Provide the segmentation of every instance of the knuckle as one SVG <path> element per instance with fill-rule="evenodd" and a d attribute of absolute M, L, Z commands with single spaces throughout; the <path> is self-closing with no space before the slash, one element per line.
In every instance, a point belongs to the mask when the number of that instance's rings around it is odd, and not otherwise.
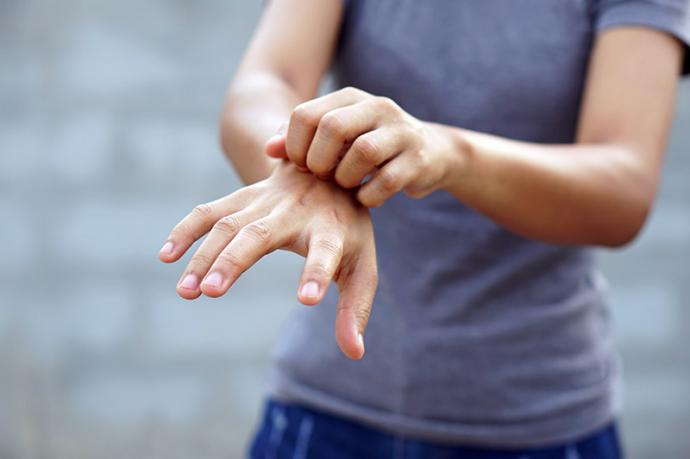
<path fill-rule="evenodd" d="M 232 270 L 238 269 L 242 269 L 244 264 L 242 262 L 238 257 L 231 252 L 225 251 L 219 255 L 217 259 L 217 263 L 228 268 Z"/>
<path fill-rule="evenodd" d="M 407 128 L 408 134 L 409 139 L 415 140 L 417 145 L 421 145 L 423 140 L 427 138 L 428 134 L 426 130 L 422 124 L 417 122 L 409 122 L 404 124 Z"/>
<path fill-rule="evenodd" d="M 342 94 L 348 97 L 356 97 L 360 95 L 362 91 L 352 86 L 347 86 L 340 90 L 341 94 Z"/>
<path fill-rule="evenodd" d="M 242 202 L 247 201 L 257 194 L 258 190 L 260 190 L 263 184 L 262 181 L 254 183 L 251 185 L 243 187 L 233 192 L 230 196 L 235 202 Z"/>
<path fill-rule="evenodd" d="M 293 111 L 291 117 L 296 123 L 305 125 L 310 126 L 314 126 L 318 124 L 318 121 L 314 113 L 309 106 L 305 103 L 297 105 Z"/>
<path fill-rule="evenodd" d="M 272 238 L 272 230 L 270 226 L 266 222 L 260 221 L 256 221 L 246 226 L 242 231 L 244 231 L 251 237 L 259 242 L 263 244 L 267 244 L 271 242 Z"/>
<path fill-rule="evenodd" d="M 212 206 L 209 204 L 202 204 L 195 206 L 192 210 L 191 214 L 203 220 L 207 220 L 213 212 Z"/>
<path fill-rule="evenodd" d="M 329 238 L 324 238 L 317 240 L 316 245 L 320 250 L 325 252 L 334 257 L 338 258 L 342 256 L 343 252 L 343 246 L 341 241 Z"/>
<path fill-rule="evenodd" d="M 428 168 L 431 166 L 431 162 L 429 156 L 426 151 L 422 150 L 418 150 L 415 156 L 415 158 L 418 164 L 418 167 L 422 169 L 423 170 Z"/>
<path fill-rule="evenodd" d="M 233 235 L 237 233 L 240 229 L 241 225 L 237 217 L 232 215 L 228 215 L 219 220 L 214 226 L 214 230 L 224 233 L 228 235 Z"/>
<path fill-rule="evenodd" d="M 325 264 L 320 262 L 317 262 L 308 267 L 307 272 L 307 277 L 309 278 L 322 279 L 326 279 L 332 277 L 332 271 L 328 269 L 328 268 Z"/>
<path fill-rule="evenodd" d="M 383 169 L 379 172 L 378 177 L 379 185 L 383 191 L 391 193 L 397 191 L 399 187 L 399 178 L 397 174 L 385 169 Z"/>
<path fill-rule="evenodd" d="M 190 263 L 190 265 L 195 266 L 207 266 L 212 264 L 213 260 L 209 255 L 202 253 L 197 253 L 191 258 Z"/>
<path fill-rule="evenodd" d="M 319 128 L 322 132 L 327 138 L 338 138 L 342 137 L 345 129 L 344 123 L 340 116 L 332 113 L 327 113 L 321 120 L 319 124 Z"/>
<path fill-rule="evenodd" d="M 356 139 L 353 145 L 354 151 L 357 155 L 363 162 L 377 164 L 380 156 L 379 148 L 375 141 L 369 136 L 362 136 Z"/>
<path fill-rule="evenodd" d="M 383 96 L 375 97 L 375 102 L 378 109 L 384 112 L 388 113 L 392 113 L 397 112 L 398 106 L 391 98 Z"/>

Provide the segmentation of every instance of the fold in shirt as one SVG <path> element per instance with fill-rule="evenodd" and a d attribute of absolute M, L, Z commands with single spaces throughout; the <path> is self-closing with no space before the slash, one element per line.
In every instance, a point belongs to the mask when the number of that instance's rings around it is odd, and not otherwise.
<path fill-rule="evenodd" d="M 616 355 L 611 346 L 605 282 L 597 272 L 590 249 L 546 244 L 517 236 L 468 208 L 448 194 L 438 192 L 418 201 L 399 194 L 372 212 L 379 262 L 380 284 L 366 336 L 367 353 L 361 362 L 350 361 L 340 353 L 333 336 L 336 296 L 334 286 L 318 308 L 297 308 L 279 341 L 268 383 L 269 394 L 278 399 L 297 402 L 395 432 L 430 440 L 512 446 L 538 446 L 578 438 L 609 423 L 619 408 L 619 374 Z M 573 143 L 589 54 L 596 35 L 604 29 L 624 25 L 641 25 L 674 34 L 687 45 L 689 37 L 687 1 L 489 0 L 349 0 L 332 71 L 337 86 L 350 85 L 394 100 L 417 118 L 532 142 Z"/>

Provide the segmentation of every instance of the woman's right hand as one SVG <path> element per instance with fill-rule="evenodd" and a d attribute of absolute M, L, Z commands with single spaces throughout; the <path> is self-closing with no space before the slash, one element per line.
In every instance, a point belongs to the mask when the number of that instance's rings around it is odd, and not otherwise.
<path fill-rule="evenodd" d="M 286 249 L 307 257 L 298 289 L 298 298 L 305 306 L 320 303 L 332 279 L 336 282 L 339 292 L 335 329 L 336 340 L 343 353 L 353 359 L 360 359 L 364 353 L 363 335 L 370 313 L 378 281 L 373 230 L 368 210 L 359 204 L 351 193 L 340 189 L 336 184 L 321 180 L 309 173 L 302 172 L 289 162 L 283 161 L 268 178 L 210 203 L 199 205 L 173 229 L 159 254 L 161 260 L 168 263 L 177 261 L 197 239 L 210 232 L 188 264 L 177 286 L 178 295 L 192 300 L 203 294 L 213 297 L 224 295 L 238 277 L 262 257 L 277 249 Z"/>

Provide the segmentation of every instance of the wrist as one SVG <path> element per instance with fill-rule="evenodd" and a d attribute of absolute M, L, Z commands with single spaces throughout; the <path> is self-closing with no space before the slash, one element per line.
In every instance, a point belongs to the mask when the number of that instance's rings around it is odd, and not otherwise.
<path fill-rule="evenodd" d="M 463 130 L 457 128 L 434 123 L 428 123 L 430 128 L 435 134 L 438 144 L 438 150 L 443 170 L 442 175 L 437 187 L 440 190 L 449 191 L 464 181 L 469 174 L 472 151 L 471 145 Z"/>

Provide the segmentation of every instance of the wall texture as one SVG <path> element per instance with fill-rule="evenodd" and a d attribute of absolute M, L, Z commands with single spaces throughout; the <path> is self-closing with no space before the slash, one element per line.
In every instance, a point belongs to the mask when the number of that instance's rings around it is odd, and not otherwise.
<path fill-rule="evenodd" d="M 240 458 L 257 417 L 271 344 L 294 302 L 300 259 L 282 252 L 268 257 L 241 279 L 226 298 L 188 303 L 175 296 L 174 288 L 181 266 L 162 266 L 155 256 L 169 228 L 195 204 L 226 194 L 240 185 L 217 147 L 216 121 L 225 87 L 259 15 L 260 3 L 235 0 L 166 1 L 0 0 L 0 407 L 0 458 Z M 631 249 L 602 255 L 602 264 L 611 282 L 616 331 L 625 363 L 627 389 L 624 434 L 632 458 L 681 458 L 690 455 L 690 354 L 686 338 L 690 330 L 690 85 L 682 88 L 662 191 L 645 233 Z"/>

